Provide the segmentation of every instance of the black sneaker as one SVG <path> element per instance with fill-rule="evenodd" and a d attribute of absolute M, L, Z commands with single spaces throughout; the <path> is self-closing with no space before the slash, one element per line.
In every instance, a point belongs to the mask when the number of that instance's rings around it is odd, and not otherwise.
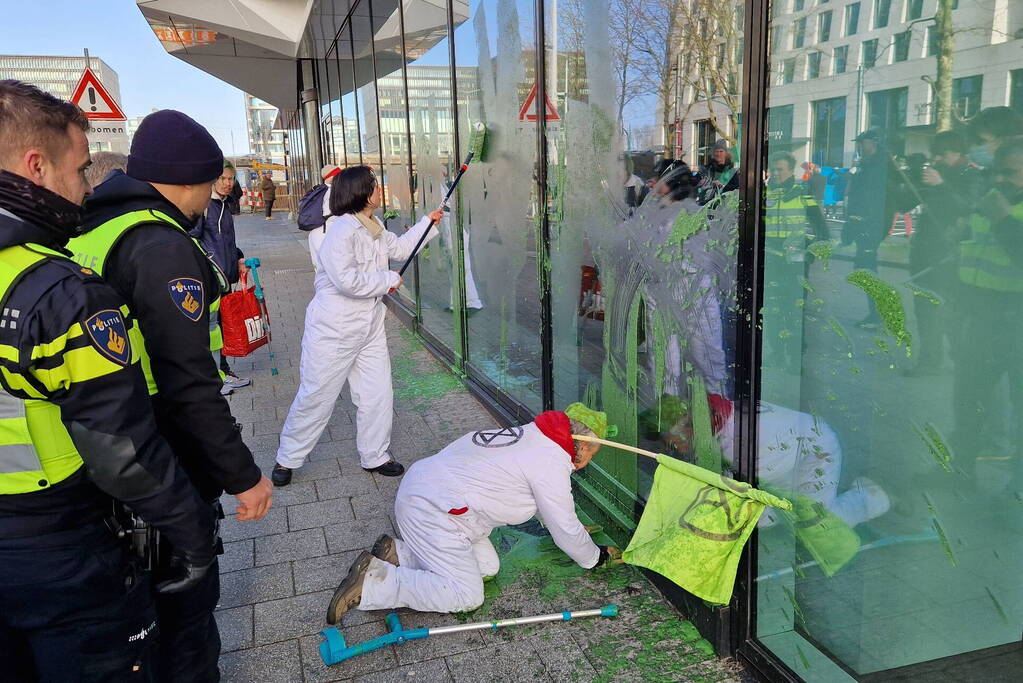
<path fill-rule="evenodd" d="M 391 460 L 375 468 L 362 468 L 368 472 L 375 472 L 385 476 L 389 476 L 393 477 L 402 475 L 405 470 L 404 466 L 394 460 Z"/>
<path fill-rule="evenodd" d="M 279 487 L 287 486 L 291 482 L 292 476 L 292 470 L 276 463 L 271 474 L 271 480 L 274 486 Z"/>

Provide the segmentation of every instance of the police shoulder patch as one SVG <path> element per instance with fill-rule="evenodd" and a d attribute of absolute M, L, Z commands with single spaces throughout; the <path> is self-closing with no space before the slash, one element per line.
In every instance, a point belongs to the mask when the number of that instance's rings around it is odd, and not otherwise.
<path fill-rule="evenodd" d="M 102 355 L 116 363 L 126 367 L 129 363 L 131 358 L 131 351 L 125 322 L 122 313 L 116 310 L 102 310 L 87 318 L 84 323 L 86 331 L 93 345 Z"/>
<path fill-rule="evenodd" d="M 174 278 L 168 282 L 168 292 L 173 302 L 181 313 L 194 322 L 200 321 L 204 307 L 204 284 L 195 278 Z"/>

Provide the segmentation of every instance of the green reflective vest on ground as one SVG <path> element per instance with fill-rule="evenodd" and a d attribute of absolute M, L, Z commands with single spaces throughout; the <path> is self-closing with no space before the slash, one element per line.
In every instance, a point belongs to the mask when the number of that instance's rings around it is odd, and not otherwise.
<path fill-rule="evenodd" d="M 807 209 L 818 205 L 813 197 L 803 193 L 799 185 L 788 189 L 782 188 L 768 189 L 764 194 L 766 238 L 786 238 L 795 233 L 805 234 L 807 230 Z"/>
<path fill-rule="evenodd" d="M 198 241 L 187 235 L 187 231 L 171 217 L 159 211 L 151 210 L 140 210 L 127 213 L 112 219 L 79 237 L 70 241 L 67 248 L 74 252 L 74 260 L 80 264 L 95 270 L 100 276 L 104 275 L 105 264 L 111 251 L 130 230 L 140 225 L 161 222 L 179 230 L 189 238 L 215 271 L 219 270 L 208 257 L 205 250 Z M 135 324 L 130 331 L 130 342 L 138 350 L 150 395 L 155 395 L 158 390 L 140 326 Z M 216 296 L 209 306 L 210 320 L 210 353 L 218 351 L 223 347 L 223 338 L 216 314 L 220 306 L 220 297 Z M 223 279 L 219 274 L 217 279 Z"/>
<path fill-rule="evenodd" d="M 972 238 L 960 244 L 959 278 L 964 283 L 978 288 L 1004 292 L 1023 293 L 1023 268 L 1013 263 L 1009 254 L 997 241 L 988 218 L 976 213 L 970 216 L 969 223 Z M 1016 220 L 1023 221 L 1023 203 L 1013 205 L 1009 215 Z"/>
<path fill-rule="evenodd" d="M 84 465 L 62 421 L 59 407 L 44 400 L 25 400 L 7 392 L 7 387 L 43 398 L 36 389 L 25 377 L 3 365 L 0 370 L 3 377 L 0 393 L 0 496 L 36 492 L 63 481 Z M 19 245 L 0 250 L 0 305 L 6 309 L 9 293 L 25 274 L 51 257 L 67 258 L 56 252 L 37 245 Z M 33 360 L 62 353 L 68 339 L 85 334 L 80 323 L 75 323 L 63 337 L 36 346 L 32 352 Z M 20 351 L 12 346 L 0 344 L 0 357 L 18 363 Z M 17 320 L 12 315 L 11 324 L 16 326 Z"/>

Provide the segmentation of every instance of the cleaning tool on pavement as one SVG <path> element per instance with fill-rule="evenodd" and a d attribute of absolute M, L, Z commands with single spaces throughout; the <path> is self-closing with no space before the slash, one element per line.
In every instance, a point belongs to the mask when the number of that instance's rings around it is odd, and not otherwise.
<path fill-rule="evenodd" d="M 225 295 L 221 298 L 220 317 L 223 339 L 222 355 L 230 357 L 242 357 L 247 356 L 260 347 L 268 343 L 268 331 L 263 323 L 261 307 L 252 287 L 248 283 L 246 274 L 242 273 L 240 281 L 240 290 Z"/>
<path fill-rule="evenodd" d="M 484 154 L 487 129 L 483 122 L 478 122 L 475 126 L 468 145 L 469 150 L 465 159 L 438 208 L 446 207 L 456 187 L 473 159 L 481 160 Z M 429 225 L 420 238 L 406 261 L 399 271 L 399 275 L 403 275 L 406 270 L 418 253 L 423 242 L 429 234 L 435 222 L 432 219 Z"/>
<path fill-rule="evenodd" d="M 261 264 L 260 259 L 256 257 L 250 257 L 245 259 L 245 265 L 251 270 L 255 287 L 255 297 L 259 304 L 262 326 L 265 331 L 267 344 L 271 366 L 271 375 L 278 375 L 278 370 L 276 363 L 275 355 L 272 349 L 272 337 L 270 326 L 269 316 L 261 283 L 258 273 L 258 269 Z"/>
<path fill-rule="evenodd" d="M 319 632 L 325 639 L 319 646 L 321 658 L 326 665 L 330 666 L 352 658 L 358 655 L 375 651 L 391 645 L 401 645 L 411 640 L 422 639 L 430 636 L 479 630 L 495 630 L 507 626 L 532 624 L 553 621 L 569 621 L 573 619 L 602 616 L 607 617 L 617 616 L 619 608 L 615 605 L 607 605 L 597 609 L 577 611 L 567 611 L 542 615 L 446 626 L 404 630 L 396 613 L 389 613 L 384 620 L 391 632 L 357 645 L 348 646 L 339 629 L 332 627 Z"/>
<path fill-rule="evenodd" d="M 593 437 L 573 435 L 573 439 L 601 444 L 655 458 L 659 465 L 655 473 L 653 486 L 637 529 L 623 555 L 625 562 L 656 571 L 691 593 L 712 603 L 727 604 L 731 599 L 737 567 L 742 548 L 768 505 L 790 511 L 793 503 L 768 493 L 686 462 L 622 444 Z"/>

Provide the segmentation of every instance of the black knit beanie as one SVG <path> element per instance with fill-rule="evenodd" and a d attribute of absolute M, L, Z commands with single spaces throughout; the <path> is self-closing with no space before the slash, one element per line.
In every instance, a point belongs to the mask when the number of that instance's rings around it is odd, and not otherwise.
<path fill-rule="evenodd" d="M 127 175 L 138 180 L 171 185 L 188 185 L 211 182 L 221 175 L 223 168 L 223 154 L 215 140 L 204 127 L 185 114 L 174 110 L 161 110 L 146 116 L 135 133 L 128 158 L 126 171 Z"/>

